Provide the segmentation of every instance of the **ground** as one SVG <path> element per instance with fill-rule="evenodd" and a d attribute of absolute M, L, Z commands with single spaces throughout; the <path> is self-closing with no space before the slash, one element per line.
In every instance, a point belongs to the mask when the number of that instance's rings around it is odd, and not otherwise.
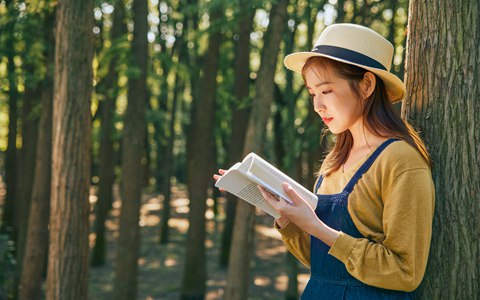
<path fill-rule="evenodd" d="M 178 185 L 172 189 L 172 218 L 169 223 L 171 227 L 171 243 L 162 246 L 158 242 L 160 216 L 163 197 L 146 193 L 142 199 L 141 218 L 140 222 L 141 230 L 141 254 L 139 260 L 138 299 L 179 299 L 179 295 L 182 277 L 186 235 L 188 228 L 188 199 L 184 187 Z M 249 299 L 283 299 L 287 285 L 286 264 L 286 251 L 280 239 L 278 232 L 272 228 L 273 219 L 269 215 L 257 214 L 255 244 L 255 257 L 253 258 L 251 272 L 252 283 L 249 289 Z M 219 252 L 223 227 L 223 209 L 225 202 L 225 198 L 219 198 L 219 215 L 215 217 L 211 209 L 214 200 L 208 199 L 209 209 L 206 214 L 207 220 L 207 291 L 206 300 L 222 299 L 227 275 L 227 271 L 219 267 Z M 116 242 L 118 234 L 118 218 L 120 206 L 120 201 L 115 201 L 107 223 L 107 244 L 108 260 L 105 266 L 90 269 L 89 282 L 89 299 L 111 299 L 114 276 L 113 267 L 116 257 Z M 302 291 L 308 279 L 308 270 L 299 263 L 299 291 Z M 90 243 L 92 248 L 95 236 L 91 234 Z M 89 198 L 93 205 L 96 199 L 93 195 Z"/>

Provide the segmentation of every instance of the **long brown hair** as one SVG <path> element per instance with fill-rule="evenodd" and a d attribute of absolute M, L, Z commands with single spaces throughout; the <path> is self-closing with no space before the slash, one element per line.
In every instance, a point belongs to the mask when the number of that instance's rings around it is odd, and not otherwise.
<path fill-rule="evenodd" d="M 391 137 L 404 140 L 418 151 L 427 164 L 431 167 L 431 162 L 430 157 L 425 145 L 419 135 L 407 121 L 402 119 L 394 110 L 389 98 L 383 82 L 376 74 L 376 85 L 374 91 L 364 104 L 363 111 L 363 120 L 366 128 L 375 135 L 383 137 Z M 323 73 L 326 67 L 331 67 L 338 76 L 347 80 L 352 91 L 360 98 L 360 93 L 359 84 L 367 70 L 356 66 L 336 61 L 322 57 L 311 57 L 306 62 L 302 70 L 302 75 L 305 83 L 305 71 L 310 68 Z M 353 138 L 349 130 L 336 135 L 336 140 L 333 147 L 326 157 L 319 172 L 321 174 L 327 175 L 341 167 L 346 161 L 353 144 Z"/>

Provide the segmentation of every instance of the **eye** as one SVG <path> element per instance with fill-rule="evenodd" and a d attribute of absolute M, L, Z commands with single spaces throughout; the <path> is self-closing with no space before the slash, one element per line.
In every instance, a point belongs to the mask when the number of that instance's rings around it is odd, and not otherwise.
<path fill-rule="evenodd" d="M 314 94 L 310 94 L 310 96 L 313 100 L 314 99 L 316 95 Z"/>
<path fill-rule="evenodd" d="M 326 91 L 322 91 L 322 94 L 326 95 L 324 94 L 328 94 L 333 91 L 329 90 L 324 90 Z"/>

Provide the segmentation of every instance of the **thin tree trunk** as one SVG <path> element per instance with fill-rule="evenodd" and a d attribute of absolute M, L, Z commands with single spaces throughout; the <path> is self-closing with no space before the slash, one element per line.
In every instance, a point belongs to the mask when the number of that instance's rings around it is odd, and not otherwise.
<path fill-rule="evenodd" d="M 103 87 L 104 101 L 104 105 L 101 114 L 101 124 L 99 174 L 99 179 L 98 200 L 96 204 L 96 210 L 95 229 L 96 237 L 91 259 L 91 265 L 95 266 L 104 265 L 106 257 L 105 226 L 106 220 L 112 198 L 112 189 L 115 177 L 114 174 L 114 149 L 113 134 L 115 131 L 113 118 L 114 116 L 116 100 L 118 92 L 118 72 L 115 67 L 121 62 L 117 54 L 111 58 L 109 66 L 109 71 L 106 77 L 101 83 Z M 125 8 L 122 0 L 116 0 L 115 5 L 111 37 L 112 43 L 116 42 L 126 34 L 127 30 L 125 22 Z"/>
<path fill-rule="evenodd" d="M 177 74 L 175 80 L 173 97 L 169 123 L 169 132 L 166 151 L 165 154 L 165 163 L 164 168 L 165 168 L 163 185 L 162 190 L 164 194 L 163 206 L 160 227 L 160 236 L 159 240 L 161 244 L 166 244 L 169 240 L 169 228 L 168 224 L 170 217 L 170 213 L 171 207 L 170 203 L 171 199 L 171 177 L 174 165 L 173 146 L 175 139 L 175 126 L 178 103 L 178 97 L 182 89 L 183 83 L 177 70 Z M 181 55 L 179 55 L 178 61 L 181 61 Z M 181 53 L 183 45 L 182 45 L 179 53 Z"/>
<path fill-rule="evenodd" d="M 234 104 L 232 115 L 232 131 L 228 147 L 228 167 L 241 159 L 245 142 L 245 135 L 251 110 L 251 106 L 239 105 L 248 101 L 250 80 L 249 76 L 250 70 L 249 66 L 250 56 L 250 35 L 253 24 L 253 19 L 255 11 L 253 7 L 249 7 L 248 13 L 243 11 L 244 15 L 240 20 L 237 31 L 239 37 L 236 46 L 234 78 L 234 95 L 237 101 Z M 237 202 L 237 198 L 231 194 L 227 194 L 227 203 L 225 224 L 222 236 L 220 255 L 220 267 L 227 267 L 229 259 L 235 214 Z M 243 1 L 243 5 L 249 5 L 249 1 Z"/>
<path fill-rule="evenodd" d="M 345 22 L 345 11 L 344 7 L 345 3 L 345 0 L 338 0 L 337 3 L 337 17 L 335 21 L 337 23 L 341 23 Z"/>
<path fill-rule="evenodd" d="M 55 78 L 54 83 L 53 122 L 52 182 L 51 187 L 50 240 L 47 279 L 47 299 L 88 299 L 88 258 L 89 204 L 88 199 L 90 182 L 91 140 L 91 114 L 90 110 L 92 86 L 93 27 L 93 1 L 83 1 L 65 0 L 58 2 L 56 18 Z"/>
<path fill-rule="evenodd" d="M 18 289 L 18 299 L 23 300 L 30 300 L 41 299 L 41 287 L 47 261 L 48 239 L 48 225 L 50 205 L 50 197 L 52 138 L 52 122 L 53 88 L 54 48 L 55 43 L 53 30 L 54 22 L 54 10 L 47 16 L 45 28 L 49 28 L 47 36 L 47 76 L 42 84 L 41 99 L 42 109 L 39 124 L 39 132 L 35 162 L 35 172 L 28 228 L 23 259 L 23 266 L 20 275 L 20 281 Z"/>
<path fill-rule="evenodd" d="M 478 241 L 480 234 L 480 148 L 479 144 L 480 138 L 480 111 L 477 106 L 480 95 L 480 26 L 478 19 L 480 6 L 477 0 L 462 1 L 444 0 L 428 2 L 411 1 L 409 11 L 406 69 L 405 80 L 408 94 L 402 108 L 403 116 L 409 118 L 419 127 L 426 142 L 434 163 L 433 171 L 436 193 L 436 205 L 430 254 L 425 278 L 416 295 L 421 299 L 477 299 L 480 294 L 480 245 Z"/>
<path fill-rule="evenodd" d="M 296 103 L 297 99 L 294 97 L 293 80 L 294 73 L 286 69 L 286 83 L 284 100 L 278 102 L 283 103 L 286 109 L 286 119 L 284 124 L 280 124 L 281 131 L 276 131 L 275 135 L 279 150 L 278 152 L 280 156 L 278 158 L 279 165 L 283 167 L 291 177 L 300 182 L 301 175 L 296 172 L 299 163 L 301 166 L 301 150 L 300 152 L 301 139 L 297 142 L 295 120 Z M 288 285 L 285 294 L 285 300 L 298 299 L 298 263 L 295 257 L 288 251 L 285 258 L 286 260 L 286 269 L 288 277 Z M 295 34 L 297 30 L 296 26 L 292 31 L 285 35 L 285 54 L 293 53 L 294 49 Z M 299 22 L 298 13 L 292 16 L 297 25 Z M 277 99 L 281 97 L 281 92 L 278 88 Z M 311 9 L 307 9 L 308 15 L 311 13 Z"/>
<path fill-rule="evenodd" d="M 17 284 L 19 279 L 19 272 L 22 268 L 22 264 L 25 246 L 32 193 L 34 176 L 35 162 L 35 158 L 38 130 L 38 117 L 34 112 L 36 103 L 40 102 L 38 98 L 41 93 L 41 88 L 39 82 L 30 82 L 26 87 L 23 95 L 22 118 L 22 147 L 19 156 L 19 170 L 16 181 L 17 185 L 15 208 L 16 254 L 18 268 L 16 276 Z M 33 73 L 33 66 L 29 65 L 25 69 L 25 73 Z"/>
<path fill-rule="evenodd" d="M 114 299 L 135 299 L 137 292 L 138 259 L 140 248 L 140 237 L 139 218 L 145 164 L 141 162 L 145 152 L 145 115 L 147 99 L 147 66 L 148 48 L 147 37 L 148 25 L 147 21 L 148 5 L 147 0 L 134 0 L 132 8 L 134 21 L 134 28 L 132 46 L 132 65 L 140 69 L 140 74 L 134 78 L 129 78 L 128 105 L 124 123 L 124 131 L 122 155 L 122 203 L 120 219 L 120 229 L 116 262 L 114 289 Z"/>
<path fill-rule="evenodd" d="M 204 299 L 206 290 L 206 272 L 205 239 L 206 234 L 205 219 L 207 191 L 213 170 L 213 159 L 215 112 L 215 98 L 217 87 L 216 77 L 218 69 L 219 60 L 218 60 L 221 41 L 221 34 L 219 28 L 209 34 L 209 45 L 205 59 L 203 76 L 199 88 L 199 97 L 195 99 L 195 108 L 193 112 L 193 119 L 188 138 L 188 159 L 187 163 L 188 183 L 190 199 L 189 225 L 186 254 L 186 259 L 182 282 L 181 299 Z M 217 22 L 222 16 L 222 11 L 219 3 L 211 10 L 211 23 Z"/>
<path fill-rule="evenodd" d="M 283 31 L 286 27 L 286 20 L 288 0 L 281 0 L 272 5 L 272 9 L 270 15 L 270 20 L 265 38 L 264 47 L 262 51 L 261 65 L 256 80 L 255 99 L 249 121 L 246 137 L 246 143 L 244 149 L 244 154 L 251 152 L 255 152 L 261 154 L 264 146 L 266 133 L 266 125 L 270 115 L 270 106 L 272 102 L 274 93 L 274 75 L 278 57 L 279 47 Z M 251 252 L 253 247 L 254 225 L 255 210 L 253 206 L 243 201 L 239 201 L 237 206 L 231 252 L 230 255 L 225 299 L 229 300 L 236 299 L 246 299 L 248 294 L 249 278 L 249 268 Z"/>
<path fill-rule="evenodd" d="M 163 193 L 165 195 L 164 187 L 165 189 L 166 174 L 165 165 L 167 162 L 166 158 L 167 146 L 167 138 L 166 134 L 167 128 L 167 124 L 166 117 L 162 117 L 168 115 L 168 100 L 169 88 L 168 79 L 172 63 L 171 60 L 167 61 L 162 62 L 162 71 L 163 75 L 160 84 L 160 94 L 158 98 L 158 105 L 159 107 L 157 111 L 162 118 L 156 118 L 153 123 L 155 130 L 154 138 L 157 146 L 156 165 L 155 170 L 156 186 L 157 192 Z M 161 55 L 168 55 L 165 38 L 163 40 L 159 34 L 156 39 L 161 47 Z M 167 22 L 161 22 L 159 26 L 161 31 L 167 29 Z M 160 15 L 161 13 L 161 6 L 165 4 L 164 2 L 158 2 L 158 9 Z M 185 17 L 182 24 L 185 24 Z M 176 45 L 178 42 L 178 38 L 175 43 Z M 173 59 L 173 50 L 171 56 Z"/>
<path fill-rule="evenodd" d="M 16 20 L 13 13 L 14 7 L 12 0 L 6 0 L 6 4 L 8 11 L 8 15 L 10 19 L 7 28 L 7 37 L 5 42 L 5 46 L 7 54 L 7 70 L 8 74 L 9 90 L 8 94 L 9 98 L 8 102 L 9 110 L 8 141 L 6 155 L 6 181 L 5 179 L 7 194 L 6 192 L 5 204 L 2 219 L 2 231 L 12 230 L 14 225 L 14 220 L 16 196 L 16 186 L 17 154 L 18 152 L 16 147 L 18 110 L 17 106 L 18 96 L 17 80 L 16 76 L 14 59 L 15 55 L 14 30 L 15 22 Z"/>

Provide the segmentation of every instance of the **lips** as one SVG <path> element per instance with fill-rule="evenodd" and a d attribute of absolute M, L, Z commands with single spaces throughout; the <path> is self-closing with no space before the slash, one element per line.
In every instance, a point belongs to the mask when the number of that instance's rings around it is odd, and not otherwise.
<path fill-rule="evenodd" d="M 329 117 L 331 118 L 323 117 L 322 118 L 323 122 L 326 124 L 330 123 L 333 119 L 334 118 Z"/>

